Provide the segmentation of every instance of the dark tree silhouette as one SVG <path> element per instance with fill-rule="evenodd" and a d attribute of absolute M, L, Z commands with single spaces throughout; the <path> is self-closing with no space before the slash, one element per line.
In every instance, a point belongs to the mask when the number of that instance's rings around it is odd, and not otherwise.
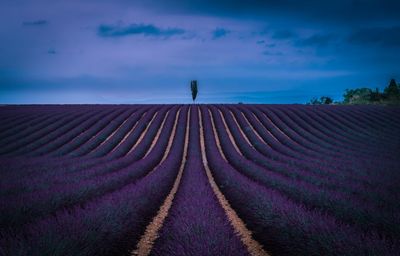
<path fill-rule="evenodd" d="M 319 98 L 320 99 L 313 97 L 315 98 L 311 99 L 309 103 L 306 104 L 313 105 L 328 105 L 333 103 L 333 99 L 331 97 L 327 96 L 323 96 Z"/>
<path fill-rule="evenodd" d="M 373 104 L 396 105 L 400 105 L 400 84 L 396 83 L 395 79 L 391 79 L 389 84 L 384 89 L 381 93 L 377 87 L 375 90 L 366 87 L 351 89 L 346 89 L 343 98 L 344 98 L 343 102 L 336 102 L 333 104 Z M 324 96 L 323 97 L 311 99 L 307 104 L 315 105 L 322 104 L 332 104 L 333 102 L 332 98 Z"/>
<path fill-rule="evenodd" d="M 191 82 L 191 86 L 192 98 L 194 102 L 197 96 L 198 91 L 197 80 L 192 80 Z"/>
<path fill-rule="evenodd" d="M 325 96 L 321 96 L 323 97 L 320 97 L 321 104 L 331 104 L 333 103 L 333 99 L 331 97 Z"/>
<path fill-rule="evenodd" d="M 346 104 L 367 104 L 371 102 L 371 94 L 373 93 L 372 89 L 368 88 L 358 88 L 354 89 L 347 89 L 345 90 L 345 94 L 343 95 L 344 99 L 343 103 Z"/>
<path fill-rule="evenodd" d="M 379 92 L 379 88 L 376 88 L 375 91 L 371 91 L 370 96 L 370 101 L 373 102 L 378 102 L 383 99 L 382 93 Z"/>
<path fill-rule="evenodd" d="M 394 79 L 391 79 L 391 80 L 388 86 L 384 89 L 384 93 L 385 93 L 387 97 L 391 98 L 393 97 L 397 97 L 399 94 L 399 89 Z"/>

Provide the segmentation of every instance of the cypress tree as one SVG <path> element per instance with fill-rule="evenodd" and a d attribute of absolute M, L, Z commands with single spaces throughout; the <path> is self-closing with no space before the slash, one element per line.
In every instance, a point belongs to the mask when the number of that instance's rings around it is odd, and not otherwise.
<path fill-rule="evenodd" d="M 191 86 L 192 98 L 194 102 L 197 96 L 198 90 L 197 84 L 197 80 L 192 80 L 191 82 Z"/>

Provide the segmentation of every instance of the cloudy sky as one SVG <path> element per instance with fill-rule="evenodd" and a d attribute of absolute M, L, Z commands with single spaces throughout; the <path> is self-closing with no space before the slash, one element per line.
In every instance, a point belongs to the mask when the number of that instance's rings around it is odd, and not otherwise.
<path fill-rule="evenodd" d="M 346 0 L 326 1 L 266 0 L 262 1 L 212 0 L 178 1 L 149 0 L 145 1 L 125 0 L 71 0 L 67 1 L 47 0 L 0 0 L 0 103 L 190 103 L 189 81 L 194 78 L 199 81 L 199 102 L 294 103 L 303 103 L 315 96 L 328 95 L 339 101 L 345 88 L 363 87 L 384 88 L 392 77 L 400 81 L 400 0 Z"/>

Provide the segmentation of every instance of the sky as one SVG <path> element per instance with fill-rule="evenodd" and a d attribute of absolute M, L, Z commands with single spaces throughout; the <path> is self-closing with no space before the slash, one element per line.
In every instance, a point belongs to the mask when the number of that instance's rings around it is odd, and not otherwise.
<path fill-rule="evenodd" d="M 400 81 L 400 0 L 328 0 L 324 1 L 268 0 L 207 0 L 179 1 L 149 0 L 145 1 L 127 0 L 71 0 L 67 1 L 51 0 L 0 0 L 0 104 L 45 104 L 100 103 L 109 104 L 148 103 L 191 103 L 190 80 L 197 79 L 199 88 L 198 103 L 304 103 L 317 96 L 328 96 L 341 101 L 344 89 L 363 87 L 384 88 L 392 77 Z"/>

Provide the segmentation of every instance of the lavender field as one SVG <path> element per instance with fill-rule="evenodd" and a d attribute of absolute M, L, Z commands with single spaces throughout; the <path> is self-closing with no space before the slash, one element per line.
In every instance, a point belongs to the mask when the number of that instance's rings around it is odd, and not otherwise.
<path fill-rule="evenodd" d="M 0 255 L 71 255 L 315 255 L 400 255 L 400 107 L 371 106 L 240 105 L 100 105 L 0 106 Z"/>

